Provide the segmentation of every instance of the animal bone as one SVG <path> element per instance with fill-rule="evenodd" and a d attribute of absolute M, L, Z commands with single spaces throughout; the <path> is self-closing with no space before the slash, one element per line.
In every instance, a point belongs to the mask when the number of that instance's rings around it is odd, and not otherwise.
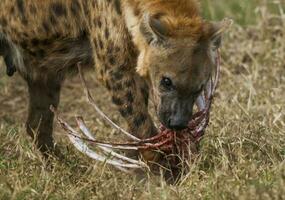
<path fill-rule="evenodd" d="M 82 117 L 77 117 L 76 119 L 78 127 L 84 135 L 84 138 L 77 132 L 66 122 L 61 118 L 56 110 L 51 106 L 51 110 L 55 113 L 57 120 L 63 129 L 66 131 L 71 142 L 79 151 L 93 159 L 112 165 L 121 170 L 129 173 L 128 169 L 140 169 L 149 170 L 148 165 L 142 161 L 129 158 L 114 151 L 115 149 L 120 150 L 132 150 L 136 151 L 143 150 L 153 150 L 168 151 L 177 148 L 176 142 L 179 140 L 185 143 L 195 143 L 199 142 L 204 133 L 210 118 L 210 111 L 214 94 L 218 83 L 220 72 L 220 54 L 217 50 L 216 57 L 216 70 L 214 76 L 208 82 L 204 90 L 197 99 L 196 104 L 198 112 L 193 115 L 192 119 L 189 123 L 187 129 L 180 131 L 184 134 L 178 134 L 161 126 L 160 133 L 153 137 L 145 139 L 139 139 L 126 131 L 111 120 L 97 105 L 88 88 L 79 63 L 78 66 L 80 76 L 88 101 L 96 111 L 105 121 L 125 135 L 131 140 L 130 142 L 120 143 L 115 143 L 96 140 L 96 139 L 87 127 Z M 108 156 L 103 156 L 88 147 L 87 143 L 92 144 L 101 149 Z M 182 139 L 177 135 L 179 135 L 184 135 Z M 188 133 L 189 137 L 184 137 Z"/>

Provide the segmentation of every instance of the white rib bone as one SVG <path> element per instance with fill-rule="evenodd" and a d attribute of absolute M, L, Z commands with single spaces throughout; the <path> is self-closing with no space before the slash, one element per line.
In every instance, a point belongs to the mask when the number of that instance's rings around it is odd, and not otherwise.
<path fill-rule="evenodd" d="M 199 110 L 200 111 L 204 110 L 206 108 L 206 104 L 205 99 L 202 93 L 197 99 L 196 102 L 196 104 Z"/>
<path fill-rule="evenodd" d="M 123 145 L 117 144 L 108 144 L 98 141 L 94 140 L 90 140 L 86 138 L 81 138 L 83 137 L 78 136 L 78 133 L 66 122 L 58 116 L 57 115 L 57 120 L 60 124 L 64 130 L 66 130 L 69 134 L 75 136 L 73 137 L 78 137 L 79 139 L 84 140 L 84 139 L 88 142 L 92 143 L 98 146 L 99 145 L 103 147 L 112 148 L 112 149 L 127 150 L 139 150 L 139 148 L 134 146 Z"/>
<path fill-rule="evenodd" d="M 84 143 L 79 135 L 69 124 L 59 117 L 57 112 L 53 106 L 51 106 L 50 109 L 56 116 L 57 120 L 65 131 L 68 131 L 68 136 L 73 145 L 81 152 L 86 155 L 92 158 L 93 159 L 110 164 L 125 172 L 131 172 L 123 168 L 142 168 L 146 166 L 147 165 L 141 162 L 140 165 L 136 164 L 131 164 L 123 163 L 122 160 L 113 159 L 109 159 L 105 156 L 102 156 L 98 154 L 92 150 L 88 148 L 88 146 Z"/>
<path fill-rule="evenodd" d="M 143 162 L 132 159 L 122 155 L 115 152 L 110 148 L 104 147 L 100 145 L 98 145 L 102 150 L 115 157 L 128 162 L 146 167 L 148 166 Z M 78 117 L 77 116 L 76 120 L 80 129 L 84 134 L 86 136 L 91 140 L 95 140 L 95 139 L 88 128 L 87 127 L 85 123 L 82 118 Z"/>
<path fill-rule="evenodd" d="M 207 84 L 206 86 L 205 93 L 208 100 L 211 96 L 213 91 L 212 85 L 213 87 L 212 80 L 213 79 L 210 79 Z"/>
<path fill-rule="evenodd" d="M 118 166 L 128 168 L 142 168 L 141 166 L 134 164 L 126 164 L 114 159 L 110 159 L 106 158 L 108 157 L 102 156 L 98 154 L 92 150 L 78 137 L 76 137 L 72 135 L 68 135 L 69 138 L 72 143 L 79 151 L 93 159 L 103 162 L 116 166 Z"/>
<path fill-rule="evenodd" d="M 215 91 L 217 87 L 219 81 L 220 75 L 220 69 L 221 71 L 220 67 L 221 69 L 220 61 L 221 57 L 220 59 L 220 53 L 218 49 L 217 51 L 216 66 L 216 71 L 215 78 L 212 90 L 212 96 Z"/>
<path fill-rule="evenodd" d="M 124 163 L 120 160 L 114 159 L 109 159 L 105 156 L 102 156 L 98 154 L 89 148 L 80 138 L 80 137 L 76 131 L 70 126 L 66 123 L 61 120 L 60 120 L 72 134 L 68 134 L 68 136 L 73 145 L 81 152 L 86 155 L 93 159 L 110 164 L 116 166 L 128 168 L 142 168 L 142 166 L 135 164 L 128 164 Z"/>
<path fill-rule="evenodd" d="M 202 131 L 205 127 L 206 123 L 206 121 L 204 118 L 196 130 L 198 132 Z"/>
<path fill-rule="evenodd" d="M 106 115 L 105 114 L 96 104 L 94 99 L 91 94 L 87 86 L 87 84 L 82 72 L 80 64 L 78 64 L 79 74 L 84 87 L 85 91 L 88 101 L 93 107 L 100 116 L 115 128 L 128 137 L 135 141 L 141 141 L 140 139 L 134 136 L 126 131 L 120 127 L 115 123 Z"/>

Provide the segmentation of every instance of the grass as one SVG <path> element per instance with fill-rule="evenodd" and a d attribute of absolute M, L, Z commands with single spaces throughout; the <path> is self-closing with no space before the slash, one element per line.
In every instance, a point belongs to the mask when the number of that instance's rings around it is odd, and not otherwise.
<path fill-rule="evenodd" d="M 227 1 L 223 0 L 219 1 L 203 0 L 202 3 L 204 16 L 209 19 L 213 19 L 218 20 L 222 19 L 226 16 L 231 18 L 235 20 L 235 22 L 241 25 L 245 26 L 249 24 L 255 24 L 259 20 L 259 16 L 264 14 L 265 9 L 272 13 L 280 13 L 281 10 L 285 8 L 285 2 L 282 0 L 237 0 Z"/>
<path fill-rule="evenodd" d="M 124 174 L 109 166 L 92 161 L 74 150 L 62 135 L 63 131 L 56 127 L 56 139 L 66 159 L 62 161 L 53 160 L 48 164 L 42 159 L 25 133 L 24 123 L 26 114 L 27 98 L 25 83 L 17 76 L 11 79 L 4 76 L 4 67 L 0 67 L 0 195 L 0 199 L 121 199 L 277 199 L 285 199 L 285 59 L 285 18 L 278 12 L 269 5 L 259 12 L 259 4 L 254 4 L 255 1 L 225 1 L 206 2 L 205 11 L 210 8 L 209 4 L 213 5 L 213 10 L 205 15 L 214 19 L 221 18 L 225 15 L 231 16 L 241 24 L 236 23 L 224 39 L 222 51 L 222 77 L 212 113 L 211 123 L 201 144 L 201 152 L 197 159 L 191 166 L 190 172 L 175 186 L 167 185 L 160 176 L 147 176 L 142 179 L 134 176 Z M 62 103 L 60 108 L 67 118 L 71 118 L 74 113 L 83 114 L 88 118 L 89 125 L 93 124 L 94 128 L 103 135 L 116 136 L 116 132 L 105 126 L 87 106 L 83 97 L 78 77 L 76 77 L 66 83 L 62 96 Z M 119 120 L 118 115 L 106 100 L 109 96 L 104 93 L 97 100 L 102 108 L 110 114 L 115 120 Z M 248 14 L 241 14 L 235 9 L 234 5 L 242 8 L 246 5 L 257 10 L 257 14 L 241 9 Z M 95 93 L 105 91 L 94 83 Z"/>

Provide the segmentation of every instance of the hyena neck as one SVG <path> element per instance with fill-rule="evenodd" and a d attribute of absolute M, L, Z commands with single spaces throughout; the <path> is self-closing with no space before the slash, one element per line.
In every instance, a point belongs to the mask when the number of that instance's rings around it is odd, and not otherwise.
<path fill-rule="evenodd" d="M 142 19 L 142 17 L 139 10 L 136 10 L 135 6 L 127 1 L 124 1 L 122 5 L 124 12 L 125 23 L 130 34 L 131 34 L 134 43 L 139 49 L 140 33 L 139 26 Z"/>

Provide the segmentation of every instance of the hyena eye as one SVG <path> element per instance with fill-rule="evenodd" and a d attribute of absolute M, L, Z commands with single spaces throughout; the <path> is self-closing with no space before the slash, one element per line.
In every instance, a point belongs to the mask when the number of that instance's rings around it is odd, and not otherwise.
<path fill-rule="evenodd" d="M 167 90 L 172 90 L 174 88 L 173 83 L 171 79 L 167 77 L 163 77 L 161 80 L 161 83 L 160 83 L 163 88 Z"/>

